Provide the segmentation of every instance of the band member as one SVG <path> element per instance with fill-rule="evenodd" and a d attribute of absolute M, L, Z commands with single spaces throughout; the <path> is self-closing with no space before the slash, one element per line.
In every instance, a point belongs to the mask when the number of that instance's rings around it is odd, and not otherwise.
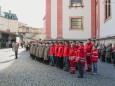
<path fill-rule="evenodd" d="M 92 49 L 93 45 L 90 38 L 89 40 L 88 38 L 86 46 L 86 54 L 87 66 L 88 67 L 87 72 L 91 72 L 92 71 L 92 67 L 91 54 Z"/>
<path fill-rule="evenodd" d="M 71 46 L 69 50 L 69 54 L 70 66 L 70 72 L 71 74 L 75 74 L 75 68 L 76 66 L 75 57 L 74 44 L 71 44 Z"/>
<path fill-rule="evenodd" d="M 39 56 L 39 49 L 41 45 L 40 41 L 37 45 L 36 56 L 36 58 L 34 59 L 38 60 Z"/>
<path fill-rule="evenodd" d="M 84 69 L 85 67 L 85 63 L 84 50 L 84 46 L 82 41 L 79 41 L 80 45 L 78 49 L 77 48 L 76 56 L 77 54 L 76 59 L 76 63 L 77 61 L 79 73 L 78 78 L 83 78 Z"/>
<path fill-rule="evenodd" d="M 49 57 L 48 59 L 49 55 L 49 52 L 50 48 L 49 43 L 46 43 L 45 49 L 44 52 L 44 63 L 48 65 L 49 63 Z"/>
<path fill-rule="evenodd" d="M 97 75 L 97 64 L 99 56 L 99 51 L 96 46 L 92 47 L 94 48 L 92 51 L 92 56 L 91 60 L 92 58 L 93 68 L 93 73 L 91 74 L 96 75 Z"/>
<path fill-rule="evenodd" d="M 54 66 L 55 62 L 54 63 L 54 59 L 55 47 L 53 41 L 50 46 L 50 54 L 49 52 L 50 56 L 50 65 L 53 66 Z"/>
<path fill-rule="evenodd" d="M 59 66 L 58 53 L 59 46 L 58 42 L 55 42 L 55 51 L 54 55 L 55 57 L 55 61 L 56 67 L 60 67 Z"/>
<path fill-rule="evenodd" d="M 62 69 L 63 69 L 63 46 L 61 41 L 59 44 L 58 50 L 58 54 L 57 57 L 58 55 L 59 64 L 59 68 Z"/>
<path fill-rule="evenodd" d="M 30 55 L 32 58 L 32 53 L 33 43 L 31 43 L 30 51 Z"/>
<path fill-rule="evenodd" d="M 35 59 L 35 54 L 34 56 L 35 50 L 36 45 L 35 47 L 35 45 L 37 44 L 33 43 L 32 52 L 32 59 Z"/>
<path fill-rule="evenodd" d="M 68 57 L 69 53 L 69 46 L 67 40 L 64 45 L 64 50 L 63 54 L 64 60 L 65 71 L 69 71 L 69 55 Z"/>
<path fill-rule="evenodd" d="M 33 59 L 37 58 L 36 57 L 37 45 L 36 41 L 35 43 L 35 46 L 33 50 Z"/>

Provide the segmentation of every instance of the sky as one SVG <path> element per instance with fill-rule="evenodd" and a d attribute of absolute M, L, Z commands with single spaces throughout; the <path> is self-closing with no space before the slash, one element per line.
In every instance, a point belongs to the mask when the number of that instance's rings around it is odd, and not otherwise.
<path fill-rule="evenodd" d="M 10 9 L 12 11 L 10 12 L 17 14 L 19 21 L 27 24 L 28 26 L 38 28 L 42 28 L 43 26 L 43 18 L 45 15 L 45 10 L 46 6 L 45 8 L 46 0 L 0 0 L 0 5 L 2 9 L 2 11 L 9 12 Z"/>

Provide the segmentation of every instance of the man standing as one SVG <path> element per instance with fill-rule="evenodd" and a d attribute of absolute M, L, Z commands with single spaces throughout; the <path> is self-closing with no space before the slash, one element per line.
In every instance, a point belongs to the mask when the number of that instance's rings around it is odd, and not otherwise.
<path fill-rule="evenodd" d="M 71 74 L 75 74 L 75 69 L 76 65 L 75 60 L 75 53 L 74 49 L 75 51 L 74 45 L 75 44 L 71 43 L 71 47 L 69 49 L 69 54 L 70 66 L 70 72 Z"/>
<path fill-rule="evenodd" d="M 15 59 L 18 59 L 18 42 L 17 44 L 14 40 L 13 50 L 15 53 Z"/>
<path fill-rule="evenodd" d="M 78 78 L 83 78 L 84 69 L 85 67 L 85 63 L 84 50 L 84 46 L 82 41 L 79 41 L 80 45 L 78 49 L 77 50 L 77 57 L 79 58 L 76 59 L 78 64 L 79 75 Z"/>
<path fill-rule="evenodd" d="M 91 39 L 89 39 L 87 40 L 86 49 L 86 55 L 87 65 L 88 69 L 87 72 L 91 72 L 92 70 L 92 64 L 91 57 L 91 53 L 93 46 L 92 41 L 91 43 Z"/>
<path fill-rule="evenodd" d="M 64 61 L 65 71 L 69 71 L 69 46 L 67 41 L 66 40 L 64 47 L 63 55 L 64 59 Z"/>
<path fill-rule="evenodd" d="M 55 54 L 54 52 L 55 59 L 56 67 L 59 67 L 59 63 L 58 56 L 57 57 L 58 53 L 58 51 L 59 45 L 57 41 L 55 44 Z"/>
<path fill-rule="evenodd" d="M 50 59 L 50 65 L 53 66 L 55 65 L 54 59 L 55 47 L 53 41 L 50 46 L 50 53 L 49 51 Z"/>
<path fill-rule="evenodd" d="M 49 52 L 50 48 L 49 43 L 46 43 L 46 45 L 44 51 L 44 63 L 48 65 L 49 63 L 49 57 L 48 59 L 49 55 Z"/>
<path fill-rule="evenodd" d="M 63 69 L 63 45 L 61 41 L 59 44 L 58 51 L 58 56 L 57 54 L 59 61 L 59 68 L 62 69 Z"/>

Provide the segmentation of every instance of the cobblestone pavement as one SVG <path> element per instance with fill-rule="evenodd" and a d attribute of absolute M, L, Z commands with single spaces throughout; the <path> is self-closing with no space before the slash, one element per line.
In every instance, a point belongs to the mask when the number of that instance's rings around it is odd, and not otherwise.
<path fill-rule="evenodd" d="M 0 86 L 115 86 L 115 68 L 112 64 L 104 63 L 99 62 L 98 65 L 98 75 L 96 76 L 91 75 L 91 74 L 86 72 L 83 79 L 78 79 L 77 77 L 78 73 L 77 71 L 75 75 L 72 75 L 69 73 L 62 70 L 55 68 L 57 67 L 53 67 L 37 62 L 39 61 L 32 60 L 29 56 L 29 52 L 24 51 L 24 49 L 19 49 L 19 57 L 16 61 L 14 58 L 14 52 L 12 52 L 12 49 L 1 49 L 0 52 Z"/>

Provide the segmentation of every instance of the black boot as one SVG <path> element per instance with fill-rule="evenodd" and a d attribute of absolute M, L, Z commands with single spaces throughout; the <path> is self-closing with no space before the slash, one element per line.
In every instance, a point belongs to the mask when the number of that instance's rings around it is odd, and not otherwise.
<path fill-rule="evenodd" d="M 83 75 L 79 75 L 78 78 L 83 78 Z"/>

